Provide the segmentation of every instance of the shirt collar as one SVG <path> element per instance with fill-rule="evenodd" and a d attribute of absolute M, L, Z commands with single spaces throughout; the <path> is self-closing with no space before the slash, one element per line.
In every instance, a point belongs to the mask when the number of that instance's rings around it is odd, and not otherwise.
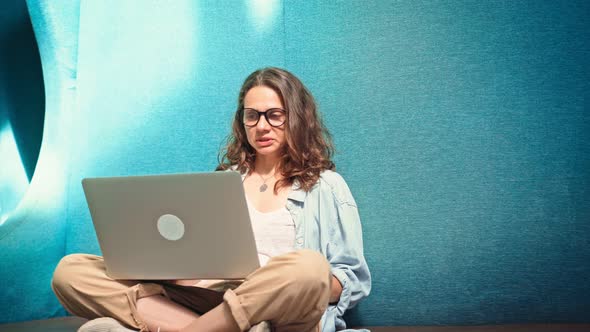
<path fill-rule="evenodd" d="M 299 183 L 296 179 L 292 185 L 291 191 L 288 196 L 288 199 L 297 201 L 303 203 L 305 199 L 306 195 L 306 192 L 300 187 Z"/>

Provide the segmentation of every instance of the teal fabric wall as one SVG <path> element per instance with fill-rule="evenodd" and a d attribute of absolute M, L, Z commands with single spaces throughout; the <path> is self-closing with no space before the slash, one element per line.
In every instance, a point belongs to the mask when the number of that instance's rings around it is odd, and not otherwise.
<path fill-rule="evenodd" d="M 586 313 L 590 311 L 590 241 L 590 118 L 588 114 L 590 7 L 586 2 L 373 1 L 369 2 L 277 1 L 263 7 L 256 1 L 192 1 L 156 2 L 85 1 L 63 3 L 29 0 L 28 5 L 42 58 L 46 97 L 46 115 L 39 164 L 23 201 L 0 228 L 2 271 L 0 293 L 0 321 L 17 321 L 65 314 L 49 290 L 50 273 L 61 256 L 74 252 L 100 253 L 80 185 L 82 177 L 213 170 L 218 151 L 228 130 L 241 81 L 254 69 L 269 65 L 285 67 L 300 77 L 315 94 L 325 121 L 335 137 L 337 168 L 349 184 L 358 204 L 363 224 L 366 255 L 373 275 L 373 294 L 347 316 L 353 325 L 477 324 L 527 322 L 589 322 Z"/>
<path fill-rule="evenodd" d="M 26 2 L 12 2 L 0 3 L 0 44 L 2 48 L 0 55 L 0 115 L 0 129 L 10 124 L 19 152 L 20 158 L 25 171 L 28 181 L 32 177 L 38 157 L 41 141 L 45 107 L 40 58 L 27 9 Z"/>
<path fill-rule="evenodd" d="M 67 194 L 69 142 L 73 140 L 70 132 L 75 92 L 75 72 L 79 11 L 79 2 L 64 2 L 56 6 L 31 0 L 27 5 L 41 58 L 43 82 L 25 80 L 14 84 L 25 87 L 29 85 L 33 93 L 35 85 L 44 83 L 45 109 L 43 129 L 36 132 L 32 130 L 35 126 L 34 118 L 24 116 L 21 128 L 25 128 L 26 118 L 30 121 L 28 135 L 42 135 L 42 140 L 34 173 L 18 206 L 10 210 L 3 210 L 1 215 L 4 222 L 0 225 L 0 261 L 2 265 L 0 272 L 0 322 L 18 321 L 63 315 L 64 311 L 55 298 L 49 286 L 50 279 L 57 262 L 65 254 L 67 207 Z M 3 172 L 14 165 L 15 160 L 7 160 L 3 154 L 0 158 L 0 168 Z M 16 44 L 1 44 L 2 52 Z M 14 178 L 1 177 L 2 181 L 15 181 Z M 6 12 L 7 18 L 19 14 Z M 36 100 L 26 100 L 31 105 L 37 104 Z M 0 194 L 4 196 L 12 193 L 2 190 Z M 29 67 L 22 72 L 34 70 Z M 40 97 L 33 94 L 27 98 Z M 27 10 L 23 6 L 25 18 Z M 33 148 L 27 153 L 35 153 Z"/>
<path fill-rule="evenodd" d="M 586 2 L 490 1 L 386 1 L 355 4 L 312 2 L 288 2 L 285 7 L 287 48 L 287 67 L 296 69 L 319 98 L 328 125 L 333 131 L 338 149 L 337 164 L 356 196 L 365 228 L 365 249 L 374 277 L 372 296 L 354 316 L 365 323 L 413 324 L 468 324 L 534 321 L 588 321 L 590 284 L 582 278 L 590 276 L 590 133 L 589 94 L 590 8 Z"/>
<path fill-rule="evenodd" d="M 0 3 L 0 153 L 2 164 L 0 171 L 0 225 L 6 220 L 6 211 L 13 211 L 24 195 L 34 172 L 39 153 L 42 137 L 45 107 L 41 63 L 36 41 L 25 2 L 10 1 Z"/>

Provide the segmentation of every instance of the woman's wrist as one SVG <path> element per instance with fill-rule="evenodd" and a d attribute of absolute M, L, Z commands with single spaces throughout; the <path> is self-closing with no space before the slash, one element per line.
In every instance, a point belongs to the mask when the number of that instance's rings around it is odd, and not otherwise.
<path fill-rule="evenodd" d="M 331 286 L 330 299 L 329 303 L 332 304 L 336 303 L 339 301 L 341 293 L 342 293 L 342 285 L 338 279 L 336 277 L 332 276 Z"/>

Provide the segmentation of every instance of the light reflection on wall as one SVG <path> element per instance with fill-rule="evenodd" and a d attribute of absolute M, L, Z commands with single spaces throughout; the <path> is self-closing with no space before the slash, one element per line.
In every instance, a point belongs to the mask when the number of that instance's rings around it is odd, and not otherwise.
<path fill-rule="evenodd" d="M 280 0 L 247 0 L 246 2 L 248 7 L 249 15 L 251 22 L 258 32 L 262 33 L 268 31 L 272 27 L 276 17 L 279 11 L 280 5 Z"/>
<path fill-rule="evenodd" d="M 63 203 L 64 192 L 60 189 L 64 186 L 65 177 L 64 177 L 62 157 L 59 155 L 64 154 L 56 152 L 52 147 L 46 146 L 46 150 L 44 151 L 37 164 L 37 168 L 34 176 L 31 182 L 31 186 L 26 198 L 30 198 L 34 201 L 36 209 L 52 208 Z"/>
<path fill-rule="evenodd" d="M 26 191 L 29 183 L 28 182 L 25 170 L 16 144 L 11 126 L 8 125 L 0 129 L 0 156 L 1 160 L 0 171 L 0 226 L 4 223 L 18 204 Z"/>
<path fill-rule="evenodd" d="M 181 100 L 187 96 L 185 91 L 198 74 L 198 41 L 195 32 L 199 24 L 196 1 L 177 1 L 163 5 L 147 5 L 138 12 L 136 2 L 111 1 L 82 3 L 82 16 L 86 11 L 101 19 L 88 20 L 81 27 L 80 33 L 81 47 L 87 52 L 79 54 L 77 80 L 78 85 L 77 96 L 79 110 L 73 120 L 76 125 L 71 134 L 75 137 L 103 137 L 108 132 L 109 139 L 88 142 L 83 138 L 72 143 L 72 151 L 83 151 L 89 147 L 95 151 L 100 151 L 100 159 L 108 159 L 110 154 L 123 154 L 126 149 L 134 149 L 140 131 L 144 138 L 160 127 L 151 125 L 164 116 L 171 100 Z M 93 159 L 96 153 L 88 153 L 91 165 L 82 165 L 88 173 L 94 173 Z M 83 46 L 86 36 L 93 36 L 91 43 Z M 126 84 L 111 83 L 120 79 L 124 80 Z M 109 59 L 111 66 L 104 65 L 105 59 Z M 132 15 L 124 15 L 120 13 L 135 13 Z M 110 22 L 106 27 L 104 21 Z M 97 72 L 97 65 L 101 70 Z M 117 11 L 110 10 L 116 7 Z"/>

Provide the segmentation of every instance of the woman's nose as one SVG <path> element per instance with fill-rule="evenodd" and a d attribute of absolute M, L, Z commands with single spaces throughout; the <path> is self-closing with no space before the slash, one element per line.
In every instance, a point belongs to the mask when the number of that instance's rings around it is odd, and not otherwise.
<path fill-rule="evenodd" d="M 270 128 L 271 127 L 270 125 L 267 121 L 265 116 L 261 114 L 258 122 L 256 126 L 258 130 L 266 130 Z"/>

